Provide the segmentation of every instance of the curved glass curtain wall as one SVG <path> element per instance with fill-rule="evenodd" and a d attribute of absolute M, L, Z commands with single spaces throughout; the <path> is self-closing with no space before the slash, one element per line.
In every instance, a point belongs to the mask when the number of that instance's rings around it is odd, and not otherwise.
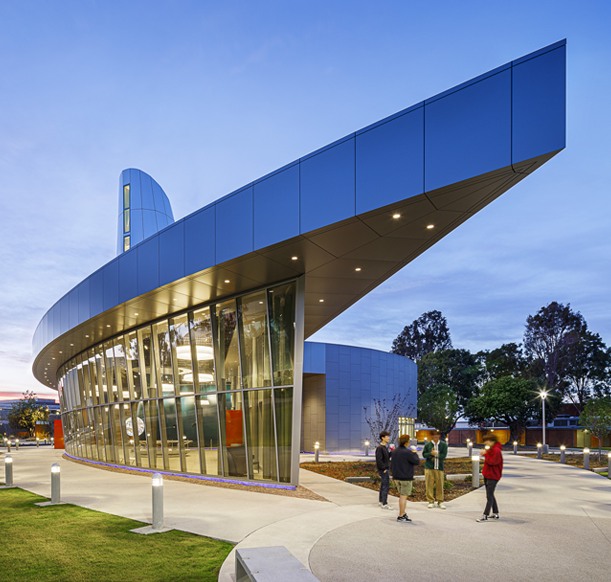
<path fill-rule="evenodd" d="M 58 384 L 67 453 L 78 457 L 122 465 L 178 472 L 277 482 L 290 482 L 293 393 L 293 364 L 295 341 L 295 282 L 290 282 L 200 308 L 140 327 L 89 349 L 62 366 Z"/>

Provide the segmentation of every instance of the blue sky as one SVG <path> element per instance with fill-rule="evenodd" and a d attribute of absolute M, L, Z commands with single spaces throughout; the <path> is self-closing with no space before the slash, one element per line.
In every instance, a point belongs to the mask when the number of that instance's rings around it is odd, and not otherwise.
<path fill-rule="evenodd" d="M 135 166 L 151 174 L 167 192 L 178 218 L 327 143 L 488 70 L 561 39 L 568 40 L 567 149 L 535 173 L 433 247 L 314 336 L 315 340 L 362 345 L 387 350 L 400 330 L 426 310 L 440 309 L 448 319 L 454 346 L 477 350 L 521 340 L 526 317 L 554 299 L 582 312 L 590 327 L 611 344 L 610 270 L 611 70 L 611 4 L 605 1 L 440 1 L 432 3 L 401 1 L 208 1 L 22 0 L 0 4 L 0 393 L 33 389 L 41 395 L 48 393 L 31 375 L 31 337 L 40 318 L 59 297 L 114 256 L 118 178 L 122 169 Z"/>

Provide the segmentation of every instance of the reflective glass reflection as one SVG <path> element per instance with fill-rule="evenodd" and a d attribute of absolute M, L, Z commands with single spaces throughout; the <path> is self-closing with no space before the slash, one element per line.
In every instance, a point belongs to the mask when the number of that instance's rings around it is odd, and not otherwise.
<path fill-rule="evenodd" d="M 159 378 L 159 383 L 161 387 L 161 393 L 164 395 L 174 394 L 174 383 L 172 366 L 171 347 L 169 328 L 166 320 L 153 325 L 154 347 L 155 362 L 157 365 L 157 378 Z"/>
<path fill-rule="evenodd" d="M 246 445 L 244 437 L 244 423 L 242 405 L 242 393 L 238 391 L 223 393 L 218 395 L 219 418 L 221 429 L 223 460 L 223 474 L 228 476 L 241 477 L 247 477 L 247 458 Z"/>
<path fill-rule="evenodd" d="M 279 482 L 290 482 L 291 462 L 292 425 L 293 403 L 293 388 L 279 388 L 274 391 L 274 396 L 276 416 L 276 429 L 278 445 L 279 473 Z"/>
<path fill-rule="evenodd" d="M 272 389 L 267 390 L 257 390 L 245 391 L 246 431 L 251 464 L 249 478 L 254 479 L 277 480 L 276 447 L 274 425 L 274 415 L 272 399 Z"/>
<path fill-rule="evenodd" d="M 274 386 L 293 385 L 293 358 L 295 345 L 295 332 L 294 328 L 296 292 L 294 283 L 290 283 L 270 289 L 268 295 L 271 324 L 271 342 Z"/>
<path fill-rule="evenodd" d="M 192 354 L 191 352 L 190 333 L 187 314 L 179 317 L 172 319 L 170 323 L 170 333 L 172 349 L 172 356 L 174 363 L 174 376 L 176 379 L 179 393 L 194 393 Z"/>
<path fill-rule="evenodd" d="M 211 317 L 209 308 L 204 308 L 193 313 L 191 324 L 191 331 L 192 339 L 195 349 L 195 364 L 197 372 L 195 379 L 199 387 L 199 392 L 206 392 L 215 391 L 216 389 L 212 327 Z"/>
<path fill-rule="evenodd" d="M 266 292 L 262 291 L 245 297 L 239 300 L 241 320 L 241 333 L 240 340 L 243 377 L 244 388 L 271 386 L 271 375 L 269 351 L 269 339 L 267 317 L 267 311 Z"/>
<path fill-rule="evenodd" d="M 237 315 L 235 301 L 229 301 L 218 306 L 217 316 L 218 328 L 218 369 L 221 376 L 219 389 L 224 390 L 234 390 L 240 388 L 239 375 L 240 377 L 239 362 L 237 322 Z"/>

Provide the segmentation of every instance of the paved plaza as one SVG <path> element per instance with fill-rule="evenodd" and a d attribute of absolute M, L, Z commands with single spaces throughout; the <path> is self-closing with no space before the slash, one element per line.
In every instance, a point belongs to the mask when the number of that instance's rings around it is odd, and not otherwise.
<path fill-rule="evenodd" d="M 505 454 L 506 471 L 497 491 L 502 520 L 496 523 L 475 523 L 486 501 L 483 488 L 447 503 L 448 510 L 428 510 L 424 503 L 408 503 L 408 513 L 414 520 L 410 525 L 395 522 L 396 513 L 378 509 L 376 492 L 301 470 L 301 484 L 329 500 L 325 502 L 171 481 L 164 481 L 165 526 L 231 541 L 242 547 L 284 545 L 323 582 L 364 581 L 413 578 L 420 581 L 483 581 L 493 578 L 509 581 L 608 580 L 611 569 L 611 480 L 565 465 Z M 151 476 L 137 476 L 100 470 L 60 458 L 63 451 L 23 448 L 13 453 L 15 485 L 44 496 L 50 497 L 50 464 L 61 462 L 62 501 L 151 523 Z M 223 566 L 218 580 L 233 581 L 234 559 L 233 551 Z M 466 449 L 452 449 L 453 455 L 466 454 Z"/>

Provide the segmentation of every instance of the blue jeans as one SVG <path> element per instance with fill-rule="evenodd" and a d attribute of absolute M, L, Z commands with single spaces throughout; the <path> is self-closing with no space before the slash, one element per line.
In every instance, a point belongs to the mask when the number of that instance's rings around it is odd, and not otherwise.
<path fill-rule="evenodd" d="M 382 471 L 378 472 L 381 479 L 379 495 L 379 501 L 383 504 L 387 504 L 387 500 L 390 486 L 389 472 L 388 470 L 384 472 Z"/>

